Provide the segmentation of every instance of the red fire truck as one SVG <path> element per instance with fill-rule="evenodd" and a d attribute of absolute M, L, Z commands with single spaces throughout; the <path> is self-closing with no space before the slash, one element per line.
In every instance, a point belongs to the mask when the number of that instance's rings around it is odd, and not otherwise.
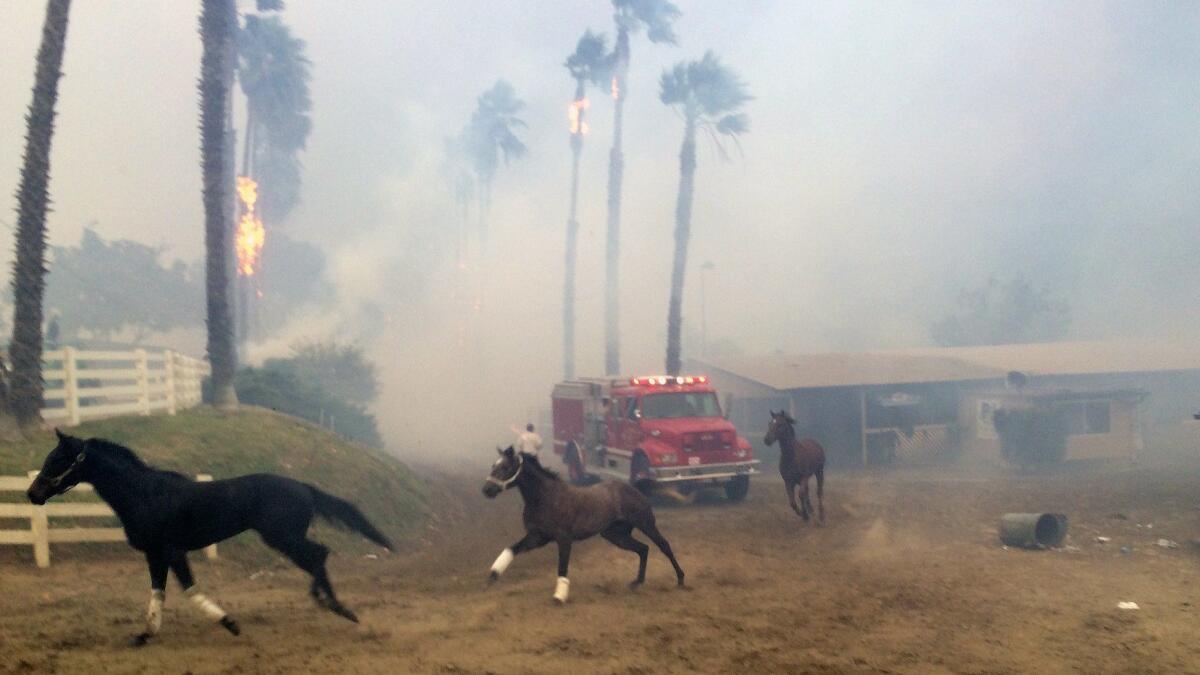
<path fill-rule="evenodd" d="M 554 452 L 562 457 L 572 482 L 583 483 L 600 476 L 625 480 L 647 492 L 655 484 L 669 484 L 685 493 L 705 485 L 722 486 L 729 500 L 741 501 L 748 493 L 750 476 L 758 472 L 751 446 L 722 412 L 717 393 L 706 376 L 646 376 L 627 378 L 585 378 L 556 384 L 552 394 Z"/>

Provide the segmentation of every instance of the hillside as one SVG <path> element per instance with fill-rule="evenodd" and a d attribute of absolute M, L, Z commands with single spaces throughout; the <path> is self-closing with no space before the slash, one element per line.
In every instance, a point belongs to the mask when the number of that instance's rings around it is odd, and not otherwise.
<path fill-rule="evenodd" d="M 292 477 L 353 501 L 384 532 L 399 544 L 420 530 L 427 520 L 427 493 L 422 484 L 405 465 L 390 456 L 343 439 L 301 420 L 262 409 L 244 406 L 238 413 L 223 413 L 204 407 L 181 412 L 175 416 L 123 417 L 84 423 L 65 431 L 80 437 L 102 437 L 130 447 L 151 465 L 187 474 L 208 473 L 219 479 L 248 473 L 267 472 Z M 49 431 L 21 443 L 0 443 L 0 475 L 18 475 L 40 467 L 45 456 L 56 445 L 53 433 Z M 325 525 L 316 536 L 336 550 L 354 552 L 374 549 L 373 544 Z M 261 558 L 267 551 L 254 535 L 244 535 L 223 546 L 223 556 Z"/>

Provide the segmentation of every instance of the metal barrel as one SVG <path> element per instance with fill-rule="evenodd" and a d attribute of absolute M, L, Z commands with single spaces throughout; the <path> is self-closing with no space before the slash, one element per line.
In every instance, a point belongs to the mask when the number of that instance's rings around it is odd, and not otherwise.
<path fill-rule="evenodd" d="M 1011 513 L 1002 516 L 999 531 L 1000 540 L 1006 545 L 1027 548 L 1058 547 L 1065 538 L 1068 525 L 1067 517 L 1063 514 L 1041 513 Z"/>

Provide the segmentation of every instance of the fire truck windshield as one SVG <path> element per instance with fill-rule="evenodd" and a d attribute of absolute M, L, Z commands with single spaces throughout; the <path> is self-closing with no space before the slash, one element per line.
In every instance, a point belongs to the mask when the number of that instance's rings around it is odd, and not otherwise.
<path fill-rule="evenodd" d="M 711 392 L 705 393 L 681 393 L 669 393 L 649 394 L 644 396 L 642 402 L 642 418 L 647 419 L 655 419 L 701 417 L 720 417 L 721 413 L 716 394 Z"/>

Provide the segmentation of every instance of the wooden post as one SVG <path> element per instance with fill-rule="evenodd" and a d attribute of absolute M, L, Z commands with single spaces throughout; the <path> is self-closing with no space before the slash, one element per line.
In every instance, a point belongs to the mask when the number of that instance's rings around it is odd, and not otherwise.
<path fill-rule="evenodd" d="M 175 355 L 173 351 L 168 350 L 163 353 L 164 373 L 164 383 L 167 411 L 169 415 L 175 415 L 177 411 L 177 399 L 175 387 Z"/>
<path fill-rule="evenodd" d="M 45 506 L 31 505 L 30 517 L 31 525 L 30 529 L 33 542 L 33 548 L 36 565 L 40 568 L 48 568 L 50 563 L 49 534 L 48 536 L 49 524 Z M 27 475 L 31 481 L 38 476 L 39 471 L 29 471 Z"/>
<path fill-rule="evenodd" d="M 64 403 L 68 417 L 68 426 L 75 426 L 81 423 L 77 373 L 76 354 L 75 347 L 63 347 L 63 357 L 62 366 L 64 373 Z"/>
<path fill-rule="evenodd" d="M 145 349 L 135 349 L 137 379 L 139 390 L 138 399 L 139 413 L 142 415 L 150 415 L 149 396 L 148 370 L 147 355 Z"/>
<path fill-rule="evenodd" d="M 860 421 L 862 462 L 864 467 L 869 465 L 867 425 L 867 404 L 866 387 L 860 387 Z"/>
<path fill-rule="evenodd" d="M 208 546 L 204 548 L 205 555 L 208 560 L 216 560 L 218 557 L 218 552 L 216 543 Z M 211 482 L 214 478 L 208 474 L 196 474 L 196 482 Z"/>

